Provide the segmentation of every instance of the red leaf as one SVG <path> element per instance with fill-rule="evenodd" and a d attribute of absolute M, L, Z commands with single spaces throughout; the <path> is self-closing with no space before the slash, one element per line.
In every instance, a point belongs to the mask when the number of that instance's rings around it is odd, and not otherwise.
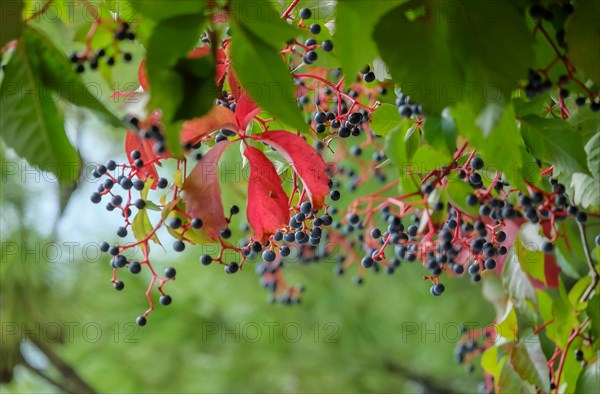
<path fill-rule="evenodd" d="M 283 189 L 281 185 L 281 181 L 273 165 L 263 153 L 252 146 L 248 146 L 244 152 L 244 156 L 247 158 L 250 165 L 250 176 L 248 190 L 247 218 L 250 225 L 254 231 L 254 239 L 264 241 L 269 235 L 273 234 L 287 223 L 289 216 L 288 197 Z"/>
<path fill-rule="evenodd" d="M 183 123 L 181 137 L 181 142 L 194 144 L 200 141 L 205 136 L 219 129 L 224 128 L 236 131 L 238 130 L 237 121 L 234 112 L 229 109 L 222 106 L 215 106 L 206 115 L 199 118 L 192 119 Z"/>
<path fill-rule="evenodd" d="M 221 199 L 221 191 L 218 176 L 218 166 L 219 160 L 224 151 L 233 141 L 223 141 L 218 143 L 208 151 L 196 165 L 184 182 L 182 189 L 184 190 L 183 200 L 186 205 L 186 211 L 193 217 L 200 218 L 203 222 L 203 229 L 208 232 L 209 236 L 214 239 L 217 239 L 221 230 L 228 226 L 227 224 Z"/>
<path fill-rule="evenodd" d="M 248 96 L 244 91 L 241 96 L 237 101 L 235 114 L 239 129 L 245 131 L 248 124 L 260 111 L 260 109 Z"/>
<path fill-rule="evenodd" d="M 327 166 L 320 156 L 305 140 L 298 136 L 289 132 L 283 131 L 268 131 L 255 137 L 267 143 L 284 157 L 298 175 L 304 184 L 304 188 L 308 197 L 311 201 L 314 209 L 318 210 L 323 206 L 324 200 L 329 193 L 329 179 L 325 170 Z"/>
<path fill-rule="evenodd" d="M 139 151 L 141 156 L 140 159 L 145 163 L 141 168 L 137 169 L 137 176 L 140 180 L 145 181 L 149 178 L 155 179 L 151 189 L 155 189 L 158 178 L 158 174 L 155 166 L 157 162 L 151 162 L 157 158 L 153 151 L 151 143 L 132 131 L 127 131 L 125 142 L 125 150 L 131 166 L 135 168 L 134 161 L 131 157 L 131 152 L 135 150 Z"/>
<path fill-rule="evenodd" d="M 239 82 L 235 72 L 234 73 L 233 67 L 229 66 L 227 72 L 227 78 L 228 82 L 231 92 L 236 99 L 240 98 L 244 92 L 243 88 Z"/>
<path fill-rule="evenodd" d="M 140 84 L 144 90 L 144 91 L 148 91 L 149 85 L 146 72 L 145 63 L 145 59 L 142 59 L 139 66 L 138 71 L 138 79 Z"/>

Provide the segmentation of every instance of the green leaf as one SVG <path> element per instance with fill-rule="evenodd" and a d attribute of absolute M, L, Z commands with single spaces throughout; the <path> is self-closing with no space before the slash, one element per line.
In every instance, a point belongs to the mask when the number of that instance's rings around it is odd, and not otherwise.
<path fill-rule="evenodd" d="M 497 346 L 492 346 L 487 349 L 483 352 L 481 359 L 481 365 L 484 370 L 493 375 L 498 365 L 499 359 L 499 351 L 498 353 L 499 347 Z"/>
<path fill-rule="evenodd" d="M 586 209 L 597 212 L 600 206 L 600 178 L 593 178 L 587 175 L 579 173 L 572 174 L 570 186 L 574 190 L 573 197 L 574 203 Z"/>
<path fill-rule="evenodd" d="M 515 254 L 523 271 L 546 285 L 545 266 L 545 257 L 540 245 L 542 241 L 541 237 L 532 237 L 537 234 L 537 227 L 530 225 L 524 225 L 520 230 L 515 241 Z"/>
<path fill-rule="evenodd" d="M 296 100 L 296 87 L 292 79 L 290 71 L 283 61 L 279 52 L 283 48 L 285 41 L 294 37 L 293 31 L 283 28 L 285 34 L 277 33 L 277 26 L 288 26 L 282 21 L 277 19 L 266 23 L 250 23 L 243 20 L 237 20 L 232 23 L 231 60 L 237 76 L 249 96 L 262 108 L 277 117 L 281 117 L 284 122 L 299 130 L 306 131 L 307 127 Z M 274 40 L 272 35 L 281 39 L 283 40 Z"/>
<path fill-rule="evenodd" d="M 399 125 L 403 119 L 399 114 L 397 107 L 391 104 L 385 104 L 385 103 L 380 106 L 373 112 L 370 127 L 373 131 L 376 134 L 384 136 L 388 135 L 391 131 L 396 129 Z"/>
<path fill-rule="evenodd" d="M 528 311 L 531 305 L 537 308 L 538 301 L 534 286 L 529 279 L 523 268 L 524 263 L 520 261 L 517 254 L 512 251 L 506 260 L 502 275 L 504 286 L 515 306 L 515 308 L 519 314 L 527 314 Z"/>
<path fill-rule="evenodd" d="M 600 359 L 597 353 L 595 362 L 585 367 L 583 373 L 578 377 L 575 393 L 596 393 L 600 392 Z"/>
<path fill-rule="evenodd" d="M 512 302 L 510 302 L 506 305 L 506 309 L 503 316 L 499 320 L 496 330 L 498 335 L 505 339 L 510 341 L 514 341 L 518 336 L 518 331 L 517 316 L 514 309 Z"/>
<path fill-rule="evenodd" d="M 131 0 L 133 11 L 138 12 L 154 20 L 159 21 L 187 15 L 204 15 L 207 10 L 206 1 L 201 0 L 197 1 L 179 0 L 154 0 L 150 1 L 144 0 Z"/>
<path fill-rule="evenodd" d="M 494 384 L 495 392 L 500 393 L 512 393 L 533 392 L 523 390 L 523 383 L 518 375 L 513 368 L 509 358 L 509 354 L 507 354 L 499 361 L 494 377 Z"/>
<path fill-rule="evenodd" d="M 431 145 L 435 147 L 439 150 L 444 150 L 452 155 L 456 150 L 456 142 L 457 132 L 454 120 L 448 111 L 442 111 L 442 115 L 436 115 L 434 114 L 427 117 L 423 127 L 425 140 Z"/>
<path fill-rule="evenodd" d="M 2 22 L 0 25 L 0 48 L 4 47 L 5 44 L 12 40 L 18 39 L 21 35 L 23 27 L 22 12 L 23 14 L 23 4 L 22 0 L 4 0 L 2 4 L 1 12 L 2 16 Z"/>
<path fill-rule="evenodd" d="M 600 48 L 600 26 L 598 23 L 598 17 L 600 14 L 600 2 L 591 0 L 593 1 L 578 1 L 575 11 L 567 21 L 565 28 L 565 41 L 568 42 L 568 54 L 569 59 L 578 70 L 582 70 L 588 78 L 592 80 L 596 86 L 600 85 L 600 50 L 594 50 Z"/>
<path fill-rule="evenodd" d="M 42 69 L 47 66 L 37 49 L 35 44 L 30 46 L 32 35 L 26 35 L 17 45 L 10 61 L 4 68 L 4 80 L 0 88 L 0 127 L 3 141 L 31 164 L 36 166 L 43 170 L 55 173 L 61 182 L 74 182 L 79 178 L 80 164 L 79 155 L 71 145 L 65 133 L 63 116 L 51 94 L 41 79 Z"/>
<path fill-rule="evenodd" d="M 388 67 L 393 79 L 401 88 L 404 94 L 409 95 L 417 102 L 422 103 L 428 111 L 434 113 L 441 110 L 452 101 L 447 95 L 442 95 L 443 89 L 449 86 L 460 86 L 462 81 L 459 68 L 452 57 L 452 49 L 447 43 L 446 21 L 430 23 L 419 20 L 413 22 L 409 20 L 406 14 L 407 8 L 404 4 L 391 10 L 381 18 L 374 31 L 374 37 L 381 57 Z M 422 56 L 413 56 L 408 54 L 422 54 Z M 427 47 L 426 53 L 422 50 Z"/>
<path fill-rule="evenodd" d="M 546 364 L 547 361 L 541 347 L 538 335 L 529 335 L 524 341 L 520 342 L 510 350 L 510 358 L 512 365 L 516 373 L 524 380 L 537 387 L 539 387 L 545 392 L 549 392 L 550 388 L 549 370 Z"/>
<path fill-rule="evenodd" d="M 154 228 L 149 219 L 147 211 L 145 209 L 141 209 L 136 215 L 133 220 L 132 225 L 132 229 L 135 237 L 138 242 L 143 241 Z M 155 243 L 160 245 L 160 242 L 156 234 L 153 234 L 150 239 L 154 241 Z"/>
<path fill-rule="evenodd" d="M 475 146 L 485 162 L 487 171 L 501 171 L 512 185 L 522 190 L 526 190 L 525 181 L 535 185 L 539 183 L 541 179 L 539 168 L 533 159 L 525 150 L 523 142 L 519 134 L 512 105 L 508 105 L 504 110 L 500 120 L 487 136 L 479 126 L 479 121 L 476 114 L 469 105 L 461 103 L 452 110 L 460 134 L 466 137 L 471 145 Z"/>
<path fill-rule="evenodd" d="M 336 20 L 341 22 L 336 24 L 335 39 L 335 44 L 340 61 L 342 70 L 347 77 L 349 81 L 353 81 L 357 75 L 366 65 L 371 63 L 378 55 L 377 48 L 372 38 L 375 26 L 383 15 L 393 8 L 401 4 L 406 2 L 406 0 L 398 0 L 380 1 L 374 4 L 370 1 L 363 1 L 341 1 L 337 3 L 337 13 Z M 357 34 L 357 26 L 360 26 L 361 33 Z"/>
<path fill-rule="evenodd" d="M 420 170 L 419 172 L 423 174 L 429 173 L 431 171 L 446 166 L 452 161 L 452 157 L 445 152 L 441 152 L 429 145 L 421 145 L 416 151 L 411 160 Z"/>
<path fill-rule="evenodd" d="M 419 133 L 415 131 L 415 126 L 411 126 L 411 120 L 403 118 L 397 126 L 387 135 L 384 150 L 386 155 L 394 164 L 399 172 L 400 188 L 403 194 L 407 194 L 414 193 L 420 190 L 420 179 L 416 174 L 422 171 L 411 160 L 418 144 Z"/>
<path fill-rule="evenodd" d="M 600 133 L 596 133 L 586 144 L 584 149 L 587 155 L 587 162 L 590 172 L 595 179 L 600 180 Z"/>
<path fill-rule="evenodd" d="M 39 55 L 43 65 L 39 70 L 40 78 L 46 89 L 56 92 L 60 98 L 78 106 L 90 109 L 114 126 L 122 126 L 122 121 L 117 117 L 99 101 L 100 97 L 93 94 L 75 71 L 64 54 L 54 46 L 48 37 L 34 29 L 26 27 L 23 31 L 23 38 L 26 42 L 28 47 L 28 52 L 35 52 Z M 99 94 L 97 90 L 94 93 Z"/>
<path fill-rule="evenodd" d="M 188 59 L 187 54 L 195 45 L 201 32 L 203 17 L 202 13 L 201 14 L 184 15 L 162 20 L 156 25 L 149 40 L 146 63 L 151 96 L 149 107 L 162 110 L 166 133 L 166 141 L 171 152 L 176 156 L 181 155 L 180 130 L 181 121 L 202 116 L 213 106 L 214 100 L 218 95 L 215 83 L 215 64 L 212 56 L 207 56 L 196 59 Z"/>
<path fill-rule="evenodd" d="M 409 95 L 417 102 L 422 103 L 429 112 L 436 112 L 449 105 L 461 102 L 467 103 L 477 113 L 491 102 L 501 106 L 507 103 L 516 82 L 524 76 L 533 61 L 532 36 L 521 13 L 508 2 L 488 2 L 483 0 L 469 1 L 453 2 L 454 11 L 451 16 L 438 10 L 436 3 L 412 2 L 393 9 L 382 17 L 375 29 L 374 36 L 383 59 L 390 69 L 390 73 L 405 94 Z M 493 13 L 493 17 L 481 17 Z"/>
<path fill-rule="evenodd" d="M 581 135 L 574 132 L 567 123 L 557 119 L 546 119 L 531 115 L 521 118 L 521 133 L 526 145 L 533 155 L 542 160 L 555 165 L 560 172 L 572 173 L 577 172 L 584 173 L 589 175 L 583 141 Z"/>
<path fill-rule="evenodd" d="M 591 332 L 594 338 L 600 338 L 600 294 L 596 294 L 589 300 L 587 305 L 586 312 L 591 322 Z"/>

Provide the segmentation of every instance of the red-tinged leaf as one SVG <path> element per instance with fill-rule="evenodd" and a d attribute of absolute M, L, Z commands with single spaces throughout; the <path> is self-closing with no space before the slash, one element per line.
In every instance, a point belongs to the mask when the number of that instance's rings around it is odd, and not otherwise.
<path fill-rule="evenodd" d="M 223 141 L 218 143 L 209 150 L 196 165 L 185 181 L 182 188 L 184 192 L 183 199 L 186 205 L 187 213 L 193 217 L 200 218 L 203 222 L 203 228 L 209 235 L 213 239 L 217 239 L 221 230 L 228 226 L 224 213 L 221 197 L 221 191 L 218 176 L 218 166 L 219 160 L 225 150 L 234 141 Z"/>
<path fill-rule="evenodd" d="M 217 64 L 216 67 L 216 81 L 217 85 L 221 86 L 224 81 L 228 66 L 225 64 Z"/>
<path fill-rule="evenodd" d="M 237 102 L 235 114 L 239 129 L 245 131 L 248 124 L 254 117 L 258 115 L 261 109 L 257 106 L 255 102 L 250 99 L 246 93 L 243 93 Z"/>
<path fill-rule="evenodd" d="M 244 156 L 247 158 L 250 165 L 250 176 L 248 190 L 248 196 L 247 215 L 248 221 L 254 232 L 254 239 L 264 241 L 269 235 L 273 234 L 287 223 L 289 216 L 288 197 L 283 189 L 281 185 L 281 181 L 271 161 L 260 151 L 252 146 L 248 146 L 244 152 Z"/>
<path fill-rule="evenodd" d="M 240 98 L 244 92 L 243 88 L 242 87 L 232 66 L 228 67 L 227 75 L 227 79 L 231 92 L 236 99 Z"/>
<path fill-rule="evenodd" d="M 255 137 L 267 143 L 284 157 L 298 175 L 303 182 L 306 193 L 312 204 L 314 209 L 320 209 L 323 205 L 325 197 L 329 194 L 329 179 L 326 172 L 326 164 L 318 153 L 302 138 L 289 132 L 283 131 L 269 131 Z"/>
<path fill-rule="evenodd" d="M 131 152 L 135 150 L 139 151 L 141 156 L 140 158 L 144 163 L 142 168 L 137 169 L 137 175 L 140 180 L 145 181 L 149 178 L 153 179 L 152 189 L 155 189 L 158 178 L 158 174 L 155 165 L 159 163 L 154 162 L 157 156 L 154 154 L 151 143 L 138 135 L 138 134 L 132 131 L 127 131 L 125 142 L 125 150 L 131 166 L 135 168 L 134 161 L 131 157 Z"/>
<path fill-rule="evenodd" d="M 237 122 L 234 112 L 229 109 L 222 106 L 215 106 L 210 110 L 208 114 L 199 118 L 192 119 L 183 123 L 181 135 L 181 141 L 184 143 L 188 143 L 195 144 L 201 141 L 203 137 L 217 130 L 224 128 L 236 131 L 238 130 Z"/>
<path fill-rule="evenodd" d="M 144 90 L 144 91 L 148 91 L 149 86 L 146 69 L 145 64 L 145 59 L 142 59 L 139 66 L 138 71 L 138 79 L 141 86 Z"/>
<path fill-rule="evenodd" d="M 544 270 L 546 281 L 546 285 L 550 288 L 558 288 L 559 284 L 558 277 L 559 279 L 560 270 L 557 263 L 554 254 L 545 254 L 545 261 Z"/>

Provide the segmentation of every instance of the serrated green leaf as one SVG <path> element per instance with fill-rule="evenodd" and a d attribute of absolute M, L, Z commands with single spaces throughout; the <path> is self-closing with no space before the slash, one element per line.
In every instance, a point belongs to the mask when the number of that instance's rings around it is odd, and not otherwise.
<path fill-rule="evenodd" d="M 510 357 L 511 363 L 516 373 L 524 380 L 537 387 L 540 387 L 544 392 L 548 392 L 550 388 L 549 370 L 546 364 L 547 361 L 540 345 L 539 337 L 536 335 L 529 335 L 524 341 L 520 342 L 511 349 Z"/>
<path fill-rule="evenodd" d="M 17 45 L 10 61 L 4 68 L 4 80 L 0 88 L 0 125 L 3 141 L 31 164 L 36 166 L 43 170 L 55 173 L 62 182 L 74 182 L 79 178 L 80 164 L 79 155 L 71 145 L 65 133 L 63 115 L 57 106 L 53 96 L 40 77 L 45 66 L 44 59 L 37 50 L 36 39 L 38 33 L 28 33 L 24 32 L 24 36 Z"/>
<path fill-rule="evenodd" d="M 144 0 L 130 0 L 133 6 L 132 12 L 139 13 L 157 21 L 164 20 L 187 15 L 204 15 L 207 10 L 207 2 L 203 0 L 194 1 L 182 0 L 154 0 L 150 1 Z"/>
<path fill-rule="evenodd" d="M 372 113 L 370 127 L 372 131 L 376 134 L 384 136 L 388 135 L 391 132 L 399 126 L 403 118 L 399 115 L 397 107 L 391 104 L 385 104 L 385 103 L 380 106 Z"/>
<path fill-rule="evenodd" d="M 543 283 L 546 284 L 545 265 L 545 259 L 543 251 L 541 249 L 541 244 L 542 240 L 538 237 L 533 237 L 531 233 L 537 229 L 532 226 L 525 225 L 520 230 L 515 241 L 515 253 L 521 267 L 524 272 Z"/>
<path fill-rule="evenodd" d="M 453 4 L 457 11 L 452 20 L 448 14 L 437 12 L 435 3 L 412 2 L 395 8 L 382 17 L 375 29 L 374 36 L 383 59 L 389 67 L 392 77 L 400 86 L 405 94 L 409 95 L 417 102 L 422 103 L 429 112 L 434 113 L 459 102 L 467 103 L 476 114 L 490 102 L 501 106 L 509 102 L 510 94 L 516 83 L 527 71 L 533 61 L 532 36 L 521 13 L 509 2 L 494 2 L 494 18 L 482 18 L 489 10 L 490 2 L 480 1 L 460 1 Z M 399 38 L 402 50 L 398 50 Z M 415 56 L 405 54 L 420 54 Z"/>
<path fill-rule="evenodd" d="M 594 338 L 600 338 L 600 294 L 595 294 L 588 302 L 587 309 L 586 307 L 586 312 L 591 322 L 591 332 Z"/>
<path fill-rule="evenodd" d="M 598 23 L 598 17 L 600 14 L 600 2 L 591 0 L 578 2 L 574 12 L 567 21 L 565 28 L 565 41 L 568 42 L 568 57 L 577 69 L 582 70 L 588 78 L 592 80 L 597 87 L 600 83 L 600 51 L 591 48 L 600 48 L 600 27 Z"/>
<path fill-rule="evenodd" d="M 149 107 L 161 109 L 163 116 L 163 122 L 165 127 L 167 144 L 173 155 L 177 157 L 182 154 L 180 139 L 180 127 L 182 121 L 202 116 L 211 108 L 218 93 L 215 83 L 215 62 L 211 55 L 195 59 L 188 59 L 187 54 L 196 44 L 202 28 L 203 14 L 186 15 L 161 20 L 154 29 L 149 41 L 146 62 L 151 97 Z"/>
<path fill-rule="evenodd" d="M 440 150 L 444 150 L 451 155 L 456 151 L 456 141 L 457 135 L 456 124 L 448 111 L 442 111 L 442 115 L 431 115 L 427 117 L 423 127 L 425 140 L 431 145 Z"/>
<path fill-rule="evenodd" d="M 535 308 L 537 308 L 538 301 L 534 286 L 529 279 L 523 268 L 523 262 L 520 261 L 517 254 L 511 251 L 508 257 L 505 261 L 505 265 L 502 274 L 504 286 L 508 293 L 510 298 L 514 304 L 518 313 L 523 314 L 527 314 L 531 305 Z"/>
<path fill-rule="evenodd" d="M 341 1 L 337 3 L 337 11 L 336 20 L 342 22 L 336 24 L 335 41 L 334 41 L 337 48 L 342 69 L 349 81 L 353 81 L 357 75 L 367 64 L 371 64 L 378 54 L 377 49 L 372 37 L 375 27 L 382 16 L 392 9 L 407 1 L 407 0 L 361 0 L 357 1 Z M 356 34 L 356 26 L 360 26 L 361 34 Z"/>
<path fill-rule="evenodd" d="M 526 190 L 525 181 L 535 185 L 539 183 L 540 179 L 539 168 L 533 159 L 525 150 L 515 119 L 514 110 L 511 103 L 504 109 L 500 120 L 487 136 L 479 126 L 477 116 L 469 105 L 461 103 L 451 110 L 458 127 L 458 132 L 469 140 L 470 144 L 476 147 L 479 153 L 484 160 L 489 171 L 502 171 L 509 182 L 520 190 Z"/>
<path fill-rule="evenodd" d="M 533 155 L 540 159 L 552 164 L 556 166 L 559 171 L 568 173 L 581 172 L 589 175 L 583 141 L 581 135 L 574 132 L 567 123 L 557 119 L 546 119 L 531 115 L 521 118 L 521 133 L 526 145 Z"/>
<path fill-rule="evenodd" d="M 307 127 L 296 100 L 296 87 L 292 79 L 290 71 L 284 63 L 279 52 L 284 47 L 284 42 L 279 42 L 279 46 L 274 46 L 274 41 L 266 36 L 260 35 L 255 32 L 260 25 L 247 23 L 242 20 L 237 20 L 232 25 L 231 60 L 237 76 L 243 86 L 250 96 L 259 106 L 273 115 L 281 118 L 286 123 L 301 131 L 307 131 Z M 269 27 L 263 26 L 264 29 L 273 30 Z"/>
<path fill-rule="evenodd" d="M 600 357 L 597 352 L 596 356 L 596 360 L 592 364 L 585 366 L 583 373 L 580 374 L 576 387 L 575 392 L 578 393 L 596 393 L 600 392 Z"/>

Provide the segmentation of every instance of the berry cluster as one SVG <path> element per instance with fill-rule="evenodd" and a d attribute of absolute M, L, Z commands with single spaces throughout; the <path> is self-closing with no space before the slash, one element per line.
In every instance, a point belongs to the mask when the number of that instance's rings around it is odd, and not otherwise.
<path fill-rule="evenodd" d="M 543 69 L 535 70 L 529 69 L 528 82 L 524 89 L 525 94 L 528 98 L 533 99 L 552 90 L 553 82 L 549 75 L 550 70 L 562 63 L 565 69 L 566 73 L 559 76 L 555 82 L 557 87 L 557 93 L 559 102 L 557 106 L 560 108 L 562 120 L 571 115 L 563 102 L 572 94 L 568 88 L 571 83 L 574 89 L 582 91 L 585 95 L 578 96 L 575 100 L 576 105 L 581 107 L 589 103 L 591 111 L 596 112 L 600 110 L 600 95 L 591 91 L 586 85 L 575 76 L 575 68 L 569 60 L 566 54 L 569 45 L 565 41 L 565 33 L 564 26 L 558 29 L 554 40 L 550 37 L 543 25 L 543 21 L 552 22 L 556 19 L 555 15 L 559 14 L 564 25 L 567 17 L 573 13 L 574 9 L 573 5 L 568 2 L 563 5 L 553 4 L 551 9 L 538 4 L 533 5 L 529 10 L 531 17 L 538 21 L 536 27 L 535 31 L 543 35 L 545 39 L 549 42 L 556 56 L 552 62 Z"/>

